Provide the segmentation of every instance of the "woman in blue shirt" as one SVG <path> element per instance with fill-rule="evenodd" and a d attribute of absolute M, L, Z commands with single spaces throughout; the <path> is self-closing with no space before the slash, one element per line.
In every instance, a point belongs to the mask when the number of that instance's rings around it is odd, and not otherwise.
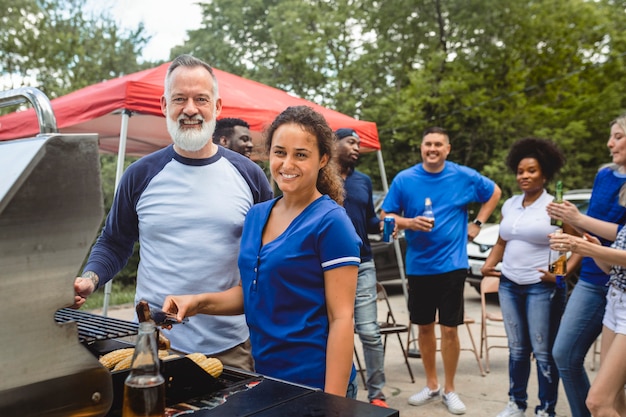
<path fill-rule="evenodd" d="M 244 311 L 249 328 L 256 371 L 265 375 L 315 387 L 336 395 L 356 397 L 355 371 L 352 364 L 353 346 L 353 314 L 361 241 L 341 204 L 343 200 L 343 186 L 336 167 L 331 161 L 334 134 L 320 114 L 305 106 L 288 108 L 275 119 L 267 133 L 267 146 L 271 174 L 283 196 L 251 208 L 245 220 L 238 262 L 241 276 L 241 286 L 219 293 L 167 297 L 163 310 L 176 313 L 179 319 L 197 314 L 238 314 Z"/>

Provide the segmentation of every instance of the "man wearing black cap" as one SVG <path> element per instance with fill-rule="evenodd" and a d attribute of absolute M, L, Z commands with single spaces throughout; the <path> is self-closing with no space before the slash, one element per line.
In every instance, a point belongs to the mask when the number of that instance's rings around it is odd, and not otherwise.
<path fill-rule="evenodd" d="M 340 169 L 346 193 L 344 207 L 363 243 L 360 256 L 361 262 L 358 272 L 357 290 L 354 313 L 355 327 L 362 343 L 367 372 L 367 378 L 368 398 L 370 403 L 383 407 L 388 407 L 382 390 L 385 384 L 384 363 L 384 349 L 377 320 L 377 309 L 376 272 L 368 237 L 368 233 L 380 233 L 381 225 L 373 207 L 371 179 L 366 175 L 354 169 L 359 158 L 360 142 L 358 134 L 352 128 L 343 128 L 336 131 L 337 143 L 336 161 Z"/>

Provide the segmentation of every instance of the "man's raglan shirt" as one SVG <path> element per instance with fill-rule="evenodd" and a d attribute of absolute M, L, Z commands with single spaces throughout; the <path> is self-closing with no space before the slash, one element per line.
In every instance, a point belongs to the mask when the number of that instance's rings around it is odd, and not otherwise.
<path fill-rule="evenodd" d="M 254 204 L 270 199 L 272 192 L 264 173 L 254 162 L 243 156 L 220 146 L 213 157 L 202 159 L 191 159 L 179 156 L 171 145 L 131 164 L 123 176 L 102 232 L 95 245 L 84 269 L 96 272 L 100 278 L 100 287 L 123 268 L 131 255 L 136 241 L 140 243 L 140 261 L 137 273 L 136 301 L 145 300 L 152 306 L 160 308 L 166 296 L 172 294 L 192 294 L 223 291 L 239 284 L 240 279 L 237 262 L 244 219 L 248 211 Z M 218 353 L 244 342 L 249 336 L 244 316 L 222 316 L 198 315 L 166 332 L 173 349 L 187 352 Z"/>

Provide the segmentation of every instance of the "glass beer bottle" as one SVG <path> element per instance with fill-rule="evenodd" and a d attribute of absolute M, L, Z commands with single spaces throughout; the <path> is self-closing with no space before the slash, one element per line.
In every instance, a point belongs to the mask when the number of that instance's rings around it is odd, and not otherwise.
<path fill-rule="evenodd" d="M 160 374 L 156 330 L 153 321 L 139 323 L 139 331 L 131 365 L 131 370 L 125 381 L 122 417 L 163 417 L 165 408 L 165 378 Z"/>
<path fill-rule="evenodd" d="M 562 183 L 560 180 L 556 182 L 555 195 L 554 202 L 557 203 L 563 203 L 563 192 Z M 562 220 L 552 219 L 551 220 L 551 225 L 560 227 L 564 226 Z"/>
<path fill-rule="evenodd" d="M 561 288 L 565 288 L 566 284 L 567 264 L 567 251 L 558 251 L 550 250 L 549 267 L 549 271 L 555 274 L 556 278 L 556 283 L 557 287 Z M 558 229 L 553 233 L 558 234 L 562 233 L 562 229 Z"/>
<path fill-rule="evenodd" d="M 422 214 L 422 216 L 423 216 L 431 220 L 432 220 L 432 227 L 434 227 L 435 218 L 434 215 L 431 198 L 427 197 L 425 199 L 425 203 L 424 210 Z"/>

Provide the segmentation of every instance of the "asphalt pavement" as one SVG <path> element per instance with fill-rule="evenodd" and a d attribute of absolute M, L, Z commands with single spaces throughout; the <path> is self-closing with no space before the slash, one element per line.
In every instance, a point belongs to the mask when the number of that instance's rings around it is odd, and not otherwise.
<path fill-rule="evenodd" d="M 474 354 L 470 351 L 462 350 L 460 357 L 455 384 L 459 395 L 467 407 L 466 417 L 495 416 L 508 404 L 508 349 L 497 348 L 490 350 L 490 372 L 482 377 Z M 411 382 L 398 341 L 395 337 L 390 337 L 387 342 L 387 348 L 385 359 L 386 386 L 384 390 L 389 406 L 400 411 L 401 416 L 429 417 L 452 416 L 440 401 L 434 401 L 422 406 L 410 406 L 407 399 L 425 386 L 425 378 L 420 358 L 410 358 L 409 363 L 415 377 L 415 384 Z M 480 296 L 473 287 L 466 285 L 465 296 L 465 304 L 466 316 L 476 321 L 470 327 L 477 349 L 480 349 L 480 323 L 481 313 Z M 400 323 L 408 323 L 408 311 L 401 285 L 386 285 L 387 290 L 394 314 Z M 530 417 L 534 415 L 534 407 L 538 404 L 536 368 L 533 363 L 528 389 L 529 405 L 526 415 Z M 109 307 L 109 316 L 132 321 L 135 313 L 131 305 Z M 558 417 L 570 416 L 570 410 L 561 384 L 559 391 L 559 398 L 556 409 Z M 462 326 L 458 330 L 462 349 L 472 347 L 466 327 Z M 591 370 L 591 352 L 587 355 L 586 366 L 591 381 L 597 373 Z M 360 380 L 358 400 L 367 401 L 367 393 Z M 439 353 L 437 363 L 440 382 L 443 386 L 443 370 Z M 500 323 L 489 323 L 494 334 L 504 330 Z M 359 340 L 355 336 L 355 344 L 362 353 Z M 384 306 L 379 305 L 379 316 L 384 313 Z M 497 306 L 497 299 L 487 301 L 492 305 Z M 98 315 L 100 310 L 91 310 Z M 402 340 L 406 342 L 406 334 Z M 415 325 L 414 333 L 418 332 Z"/>

